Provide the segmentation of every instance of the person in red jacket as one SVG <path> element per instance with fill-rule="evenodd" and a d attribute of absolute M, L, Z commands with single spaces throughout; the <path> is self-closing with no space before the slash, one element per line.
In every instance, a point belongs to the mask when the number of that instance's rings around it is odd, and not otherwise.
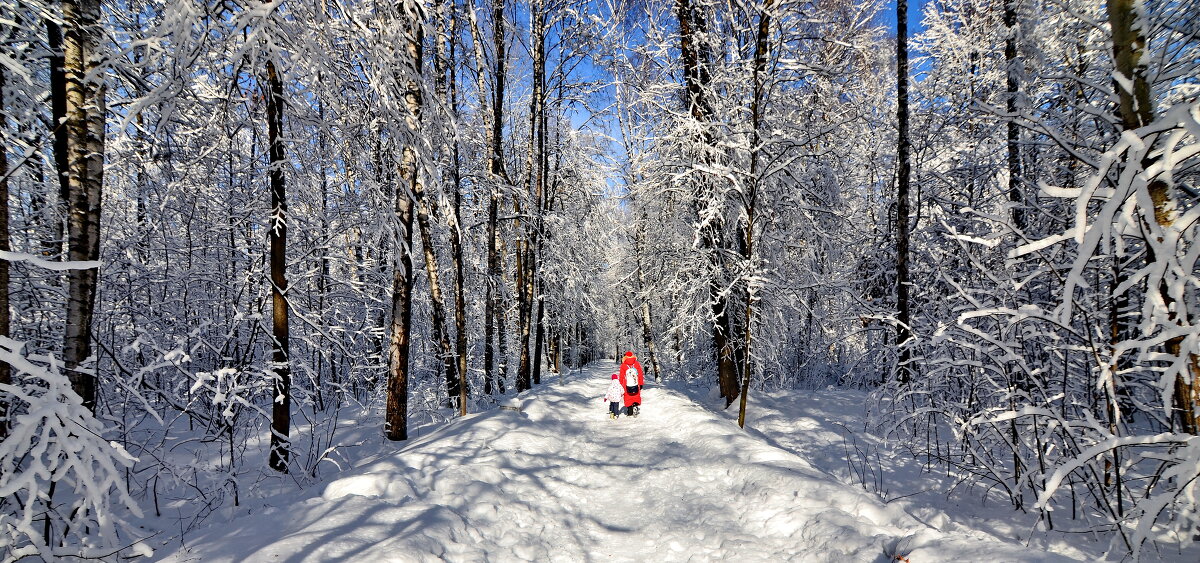
<path fill-rule="evenodd" d="M 624 404 L 627 416 L 637 416 L 641 401 L 641 390 L 644 385 L 644 370 L 632 351 L 627 351 L 618 369 L 618 373 L 621 377 L 622 381 L 626 388 L 626 392 L 624 396 Z"/>

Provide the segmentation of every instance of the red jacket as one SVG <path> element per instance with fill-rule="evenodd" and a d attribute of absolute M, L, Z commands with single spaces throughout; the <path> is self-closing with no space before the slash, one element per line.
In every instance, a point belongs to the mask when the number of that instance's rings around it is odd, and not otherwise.
<path fill-rule="evenodd" d="M 641 364 L 637 361 L 636 356 L 630 356 L 626 355 L 617 372 L 623 377 L 627 368 L 631 366 L 636 369 L 638 378 L 638 393 L 632 395 L 627 393 L 624 396 L 624 406 L 628 407 L 636 404 L 640 405 L 642 401 L 641 394 L 641 387 L 644 386 L 644 372 Z"/>

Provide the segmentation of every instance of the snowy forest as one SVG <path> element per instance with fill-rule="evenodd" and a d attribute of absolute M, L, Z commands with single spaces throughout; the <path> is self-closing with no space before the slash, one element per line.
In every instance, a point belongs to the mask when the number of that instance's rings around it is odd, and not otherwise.
<path fill-rule="evenodd" d="M 0 561 L 139 558 L 272 496 L 322 485 L 353 465 L 351 427 L 382 449 L 478 417 L 635 349 L 649 385 L 696 387 L 737 432 L 755 431 L 759 406 L 776 392 L 858 392 L 867 416 L 858 423 L 964 494 L 1026 518 L 1023 538 L 1068 536 L 1112 560 L 1165 558 L 1200 541 L 1200 0 L 162 0 L 0 0 Z M 867 458 L 841 460 L 868 486 Z"/>

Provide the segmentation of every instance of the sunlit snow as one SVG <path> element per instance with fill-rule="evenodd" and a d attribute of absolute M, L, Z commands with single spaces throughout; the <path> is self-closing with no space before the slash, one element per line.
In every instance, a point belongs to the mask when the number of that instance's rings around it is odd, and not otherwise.
<path fill-rule="evenodd" d="M 324 486 L 270 508 L 190 535 L 183 550 L 159 553 L 168 561 L 520 561 L 892 561 L 898 555 L 917 561 L 1048 561 L 1069 560 L 956 525 L 945 531 L 946 524 L 913 516 L 910 502 L 883 502 L 878 495 L 842 481 L 819 464 L 844 463 L 839 455 L 805 457 L 804 444 L 843 447 L 821 412 L 790 419 L 791 432 L 773 438 L 764 430 L 743 431 L 723 413 L 703 406 L 682 390 L 651 385 L 644 391 L 645 405 L 639 417 L 610 420 L 601 398 L 609 380 L 609 365 L 603 363 L 538 388 L 523 397 L 521 411 L 495 409 L 461 418 L 430 434 L 397 445 L 397 450 L 364 462 Z M 784 420 L 778 411 L 761 411 L 763 428 L 774 432 Z"/>

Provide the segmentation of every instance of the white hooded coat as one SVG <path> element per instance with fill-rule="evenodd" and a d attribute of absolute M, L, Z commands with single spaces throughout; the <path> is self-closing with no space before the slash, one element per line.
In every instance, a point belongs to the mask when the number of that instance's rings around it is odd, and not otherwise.
<path fill-rule="evenodd" d="M 625 390 L 619 379 L 612 379 L 609 386 L 604 399 L 607 402 L 622 402 Z"/>

